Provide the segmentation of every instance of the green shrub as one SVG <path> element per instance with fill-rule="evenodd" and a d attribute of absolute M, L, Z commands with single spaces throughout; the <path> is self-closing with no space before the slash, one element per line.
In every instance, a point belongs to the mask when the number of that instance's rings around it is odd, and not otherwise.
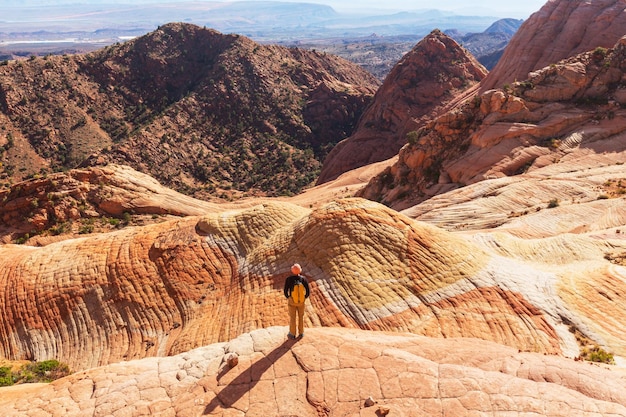
<path fill-rule="evenodd" d="M 614 354 L 607 352 L 598 346 L 596 344 L 595 346 L 588 348 L 583 349 L 581 353 L 581 358 L 593 362 L 603 363 L 610 364 L 615 364 L 614 358 Z"/>
<path fill-rule="evenodd" d="M 419 138 L 419 133 L 416 131 L 409 131 L 406 136 L 407 140 L 410 145 L 415 145 L 417 142 Z"/>
<path fill-rule="evenodd" d="M 32 362 L 24 365 L 17 371 L 12 371 L 11 367 L 0 367 L 0 387 L 5 386 L 9 386 L 14 384 L 29 383 L 50 382 L 54 380 L 62 378 L 70 374 L 69 366 L 56 360 L 48 360 L 39 362 Z"/>
<path fill-rule="evenodd" d="M 13 379 L 11 369 L 10 367 L 0 367 L 0 387 L 13 385 Z"/>
<path fill-rule="evenodd" d="M 550 200 L 547 207 L 550 208 L 555 208 L 559 206 L 559 202 L 558 199 L 555 198 Z"/>
<path fill-rule="evenodd" d="M 608 51 L 607 48 L 602 47 L 598 47 L 593 51 L 592 55 L 593 59 L 597 61 L 603 60 L 606 56 Z"/>
<path fill-rule="evenodd" d="M 15 242 L 16 244 L 21 245 L 27 242 L 30 237 L 30 235 L 31 234 L 27 233 L 22 236 L 16 239 Z"/>
<path fill-rule="evenodd" d="M 66 376 L 70 374 L 69 366 L 56 360 L 53 359 L 39 362 L 33 362 L 25 365 L 21 368 L 18 382 L 49 382 Z"/>

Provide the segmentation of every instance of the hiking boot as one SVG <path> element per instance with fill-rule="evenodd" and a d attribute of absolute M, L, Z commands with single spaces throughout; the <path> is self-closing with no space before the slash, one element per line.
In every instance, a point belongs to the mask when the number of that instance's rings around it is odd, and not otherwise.
<path fill-rule="evenodd" d="M 291 340 L 295 339 L 295 336 L 293 334 L 289 333 L 288 333 L 287 337 L 290 339 L 293 339 Z"/>
<path fill-rule="evenodd" d="M 302 333 L 296 338 L 301 339 L 302 339 L 304 335 L 304 333 Z"/>

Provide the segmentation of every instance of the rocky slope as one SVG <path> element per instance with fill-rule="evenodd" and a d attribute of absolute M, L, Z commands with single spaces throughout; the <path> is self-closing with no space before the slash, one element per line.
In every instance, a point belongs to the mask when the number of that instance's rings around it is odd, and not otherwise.
<path fill-rule="evenodd" d="M 532 73 L 527 81 L 514 83 L 504 89 L 490 90 L 426 124 L 409 144 L 402 149 L 397 162 L 371 181 L 359 195 L 382 202 L 398 209 L 404 209 L 440 193 L 488 179 L 528 173 L 547 165 L 558 164 L 574 171 L 577 164 L 584 164 L 592 158 L 605 164 L 626 163 L 626 148 L 623 141 L 626 123 L 624 84 L 626 65 L 626 39 L 621 39 L 612 50 L 598 49 L 582 54 Z"/>
<path fill-rule="evenodd" d="M 598 47 L 610 48 L 625 34 L 626 20 L 623 1 L 619 0 L 549 0 L 541 9 L 525 21 L 511 40 L 498 63 L 481 84 L 481 91 L 496 88 L 501 88 L 506 84 L 527 79 L 529 73 L 578 54 L 592 50 Z"/>
<path fill-rule="evenodd" d="M 380 83 L 374 77 L 356 65 L 331 55 L 298 49 L 258 44 L 243 36 L 229 35 L 187 24 L 168 24 L 145 36 L 86 55 L 37 58 L 0 65 L 0 187 L 36 174 L 76 167 L 80 164 L 123 163 L 154 177 L 164 184 L 189 194 L 230 197 L 244 193 L 273 195 L 295 193 L 313 181 L 329 148 L 349 134 Z"/>
<path fill-rule="evenodd" d="M 439 114 L 459 93 L 477 84 L 486 74 L 485 68 L 451 38 L 436 29 L 421 41 L 397 63 L 376 93 L 373 102 L 364 113 L 354 134 L 334 147 L 326 159 L 318 180 L 318 184 L 334 179 L 344 172 L 362 166 L 387 159 L 397 154 L 400 149 L 407 141 L 407 134 L 418 129 L 427 121 Z"/>
<path fill-rule="evenodd" d="M 408 334 L 394 334 L 330 328 L 312 329 L 302 341 L 286 341 L 284 329 L 274 327 L 245 334 L 227 343 L 211 345 L 170 357 L 138 360 L 85 371 L 47 385 L 2 389 L 0 405 L 6 417 L 46 415 L 58 416 L 111 415 L 243 416 L 293 415 L 314 417 L 339 415 L 346 416 L 484 416 L 527 413 L 545 416 L 626 416 L 626 398 L 623 391 L 626 378 L 623 372 L 556 357 L 533 354 L 474 339 L 437 340 Z"/>
<path fill-rule="evenodd" d="M 495 246 L 465 238 L 409 218 L 379 204 L 359 199 L 343 199 L 312 210 L 282 202 L 269 202 L 249 208 L 188 217 L 35 247 L 14 245 L 0 245 L 0 315 L 0 357 L 15 360 L 56 358 L 79 370 L 129 359 L 178 354 L 206 344 L 228 340 L 253 329 L 284 325 L 287 313 L 281 287 L 293 261 L 301 263 L 313 289 L 306 317 L 307 327 L 349 327 L 365 329 L 403 331 L 435 337 L 478 337 L 522 350 L 577 357 L 588 346 L 598 345 L 620 357 L 626 355 L 625 328 L 616 324 L 624 316 L 623 303 L 613 301 L 626 291 L 623 267 L 617 266 L 609 255 L 626 253 L 626 240 L 615 234 L 600 239 L 584 235 L 542 243 L 522 244 L 514 239 L 498 239 Z M 525 255 L 543 250 L 547 255 L 542 259 Z"/>
<path fill-rule="evenodd" d="M 58 173 L 21 182 L 4 191 L 0 191 L 0 243 L 22 242 L 34 245 L 96 232 L 108 232 L 125 226 L 159 222 L 171 217 L 203 214 L 220 206 L 186 196 L 163 186 L 151 177 L 140 173 L 127 166 L 117 165 L 71 170 L 65 173 Z"/>

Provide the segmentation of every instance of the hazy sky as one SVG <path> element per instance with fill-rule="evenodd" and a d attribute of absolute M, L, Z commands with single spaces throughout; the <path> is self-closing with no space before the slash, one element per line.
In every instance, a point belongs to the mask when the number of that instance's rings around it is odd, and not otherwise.
<path fill-rule="evenodd" d="M 549 0 L 525 0 L 521 1 L 499 0 L 474 0 L 470 2 L 466 0 L 329 0 L 268 0 L 277 1 L 325 4 L 332 6 L 338 12 L 352 11 L 362 11 L 366 12 L 370 10 L 401 11 L 431 9 L 447 10 L 466 15 L 491 15 L 501 17 L 512 17 L 525 19 L 544 5 Z M 101 4 L 105 3 L 118 4 L 174 3 L 185 1 L 203 1 L 201 0 L 0 0 L 0 4 L 11 6 L 26 6 L 70 4 Z M 205 0 L 209 2 L 216 1 L 229 2 L 234 0 Z M 246 0 L 250 1 L 269 1 L 267 0 Z"/>
<path fill-rule="evenodd" d="M 537 11 L 549 0 L 527 0 L 521 1 L 495 0 L 473 0 L 471 3 L 466 0 L 375 0 L 280 0 L 291 2 L 306 2 L 311 3 L 326 4 L 331 6 L 338 11 L 354 10 L 375 9 L 391 10 L 395 11 L 404 10 L 433 9 L 448 10 L 464 14 L 473 14 L 484 15 L 491 11 L 499 16 L 522 18 L 526 18 L 536 11 Z M 249 0 L 252 1 L 267 1 L 265 0 Z"/>
<path fill-rule="evenodd" d="M 339 12 L 368 12 L 373 10 L 387 12 L 431 9 L 448 10 L 457 14 L 506 17 L 512 17 L 524 19 L 541 8 L 548 0 L 525 0 L 521 1 L 495 0 L 474 0 L 470 2 L 466 0 L 242 0 L 251 2 L 272 1 L 283 1 L 293 3 L 313 3 L 329 5 Z M 19 7 L 44 5 L 49 6 L 64 4 L 135 4 L 158 3 L 177 3 L 189 1 L 204 1 L 202 0 L 0 0 L 0 4 Z M 228 3 L 239 0 L 203 0 L 209 3 L 217 1 Z"/>

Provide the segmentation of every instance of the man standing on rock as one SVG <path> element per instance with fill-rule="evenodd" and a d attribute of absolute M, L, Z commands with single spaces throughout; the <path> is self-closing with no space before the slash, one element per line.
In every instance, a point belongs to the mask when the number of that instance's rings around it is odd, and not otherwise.
<path fill-rule="evenodd" d="M 301 275 L 302 269 L 300 265 L 296 263 L 291 268 L 292 275 L 286 279 L 284 287 L 284 294 L 288 301 L 289 318 L 290 320 L 288 337 L 295 340 L 296 336 L 301 339 L 304 335 L 304 309 L 305 301 L 309 296 L 309 287 L 307 279 Z M 298 316 L 298 327 L 296 330 L 296 313 Z M 295 332 L 299 329 L 299 333 Z"/>

